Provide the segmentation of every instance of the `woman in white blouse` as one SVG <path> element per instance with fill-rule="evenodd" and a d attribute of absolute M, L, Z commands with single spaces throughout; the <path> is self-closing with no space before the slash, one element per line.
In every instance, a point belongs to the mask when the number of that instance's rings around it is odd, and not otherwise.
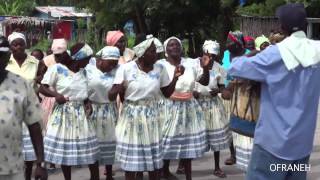
<path fill-rule="evenodd" d="M 88 82 L 89 96 L 89 100 L 91 101 L 93 110 L 90 119 L 95 125 L 97 137 L 99 142 L 100 148 L 100 152 L 99 165 L 105 165 L 107 180 L 113 180 L 112 175 L 112 165 L 114 164 L 115 156 L 116 143 L 115 132 L 115 125 L 117 118 L 117 107 L 115 102 L 111 102 L 108 97 L 108 93 L 111 88 L 113 84 L 114 79 L 116 70 L 118 66 L 118 61 L 120 57 L 120 53 L 118 47 L 106 46 L 97 53 L 97 58 L 91 60 L 89 64 L 86 67 L 86 74 Z"/>
<path fill-rule="evenodd" d="M 182 45 L 180 40 L 174 36 L 165 41 L 164 46 L 166 58 L 159 61 L 166 69 L 171 80 L 174 76 L 174 69 L 177 67 L 182 66 L 186 69 L 184 73 L 177 81 L 174 92 L 166 103 L 166 118 L 163 124 L 163 137 L 164 159 L 164 167 L 162 172 L 162 176 L 167 179 L 176 178 L 170 173 L 169 168 L 170 160 L 175 159 L 181 159 L 185 169 L 186 179 L 191 180 L 191 159 L 202 157 L 207 150 L 205 123 L 202 110 L 199 104 L 193 97 L 193 92 L 196 81 L 203 85 L 208 85 L 209 81 L 209 58 L 206 58 L 201 61 L 198 59 L 182 58 Z"/>
<path fill-rule="evenodd" d="M 85 108 L 90 106 L 88 99 L 88 83 L 86 77 L 86 73 L 84 69 L 92 54 L 92 49 L 86 45 L 78 43 L 71 48 L 71 54 L 73 58 L 70 64 L 65 61 L 69 56 L 65 48 L 63 52 L 59 51 L 53 53 L 57 63 L 48 68 L 41 82 L 40 92 L 48 97 L 55 97 L 56 103 L 52 113 L 49 118 L 47 126 L 47 132 L 44 139 L 45 153 L 45 160 L 48 162 L 61 165 L 62 170 L 65 180 L 71 180 L 71 166 L 82 165 L 89 165 L 91 176 L 90 180 L 99 180 L 99 169 L 98 165 L 99 153 L 99 147 L 96 135 L 96 130 L 92 121 L 88 119 L 90 112 L 90 108 Z"/>
<path fill-rule="evenodd" d="M 204 56 L 209 56 L 211 60 L 210 63 L 210 80 L 208 86 L 204 86 L 196 82 L 194 93 L 199 97 L 197 99 L 202 108 L 204 114 L 204 118 L 206 122 L 207 139 L 209 146 L 210 150 L 214 152 L 215 168 L 213 174 L 218 177 L 222 178 L 226 177 L 225 173 L 221 170 L 219 163 L 220 155 L 220 151 L 226 149 L 230 146 L 231 140 L 231 132 L 229 129 L 229 119 L 228 117 L 221 99 L 217 94 L 221 92 L 220 89 L 224 88 L 224 83 L 226 79 L 227 73 L 218 62 L 218 56 L 220 49 L 220 45 L 215 41 L 208 40 L 204 42 L 203 48 L 203 52 Z"/>
<path fill-rule="evenodd" d="M 155 42 L 156 38 L 149 38 L 135 47 L 134 50 L 138 58 L 136 60 L 120 66 L 117 71 L 113 86 L 109 93 L 109 100 L 115 100 L 118 94 L 124 99 L 124 106 L 122 111 L 116 128 L 117 148 L 117 157 L 121 164 L 121 168 L 125 171 L 126 180 L 134 180 L 137 172 L 149 171 L 149 180 L 159 180 L 159 169 L 162 168 L 162 148 L 161 144 L 162 136 L 162 131 L 160 127 L 160 113 L 158 110 L 157 100 L 161 92 L 166 97 L 170 97 L 173 91 L 178 78 L 183 72 L 183 68 L 179 67 L 175 69 L 175 71 L 171 82 L 165 68 L 160 64 L 156 63 L 157 59 Z"/>

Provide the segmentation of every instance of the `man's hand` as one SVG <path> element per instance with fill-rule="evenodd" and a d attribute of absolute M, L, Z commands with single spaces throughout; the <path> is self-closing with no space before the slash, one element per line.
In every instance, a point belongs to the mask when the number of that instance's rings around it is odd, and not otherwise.
<path fill-rule="evenodd" d="M 38 180 L 47 180 L 48 178 L 48 176 L 47 169 L 43 168 L 39 166 L 37 166 L 35 170 L 35 179 Z"/>

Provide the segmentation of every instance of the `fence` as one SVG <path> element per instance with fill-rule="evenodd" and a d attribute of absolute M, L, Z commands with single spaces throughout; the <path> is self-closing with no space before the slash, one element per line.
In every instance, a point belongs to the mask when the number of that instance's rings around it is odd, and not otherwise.
<path fill-rule="evenodd" d="M 267 36 L 269 35 L 271 31 L 278 30 L 280 30 L 280 24 L 277 18 L 275 17 L 265 17 L 245 16 L 239 16 L 236 21 L 240 24 L 240 29 L 245 35 L 249 35 L 255 37 L 259 36 L 263 34 Z M 308 27 L 307 34 L 309 38 L 319 39 L 320 35 L 320 18 L 308 18 Z"/>

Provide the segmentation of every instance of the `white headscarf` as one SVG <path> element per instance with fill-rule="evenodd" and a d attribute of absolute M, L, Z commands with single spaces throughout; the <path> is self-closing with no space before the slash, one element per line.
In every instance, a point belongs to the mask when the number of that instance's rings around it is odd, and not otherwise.
<path fill-rule="evenodd" d="M 182 43 L 180 39 L 176 37 L 173 36 L 169 38 L 164 42 L 164 46 L 165 56 L 168 57 L 167 50 L 167 46 L 169 42 L 169 41 L 173 40 L 177 40 L 179 43 L 181 47 L 181 52 L 182 50 L 183 46 L 182 48 Z"/>
<path fill-rule="evenodd" d="M 156 52 L 159 53 L 164 52 L 164 48 L 163 45 L 160 40 L 156 38 L 154 41 L 154 43 L 156 47 Z M 153 38 L 153 35 L 151 34 L 149 35 L 147 35 L 146 38 L 147 39 Z"/>
<path fill-rule="evenodd" d="M 67 41 L 64 39 L 54 39 L 52 44 L 51 49 L 54 55 L 55 54 L 60 54 L 66 51 L 67 51 Z"/>
<path fill-rule="evenodd" d="M 118 48 L 113 46 L 106 46 L 98 52 L 95 54 L 98 56 L 103 60 L 119 60 L 120 56 L 120 52 Z"/>
<path fill-rule="evenodd" d="M 208 40 L 207 39 L 204 43 L 202 48 L 204 53 L 215 54 L 213 55 L 218 55 L 220 50 L 220 46 L 218 42 L 216 41 Z"/>
<path fill-rule="evenodd" d="M 79 51 L 75 53 L 72 57 L 73 60 L 82 60 L 88 57 L 93 55 L 93 49 L 87 44 L 85 44 Z"/>
<path fill-rule="evenodd" d="M 23 39 L 25 44 L 26 44 L 26 39 L 24 35 L 24 34 L 18 32 L 14 32 L 8 36 L 8 39 L 10 46 L 12 42 L 17 39 Z"/>
<path fill-rule="evenodd" d="M 156 42 L 154 41 L 160 41 L 156 38 L 152 37 L 150 37 L 133 48 L 134 51 L 136 56 L 139 58 L 143 56 L 144 55 L 146 50 L 150 47 L 152 43 L 154 43 L 156 47 Z"/>

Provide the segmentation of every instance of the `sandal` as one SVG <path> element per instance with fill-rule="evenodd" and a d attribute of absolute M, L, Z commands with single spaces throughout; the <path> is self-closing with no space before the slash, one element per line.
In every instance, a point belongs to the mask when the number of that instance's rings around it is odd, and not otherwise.
<path fill-rule="evenodd" d="M 214 170 L 213 174 L 218 177 L 221 178 L 226 178 L 227 177 L 225 173 L 220 169 L 215 169 L 217 170 Z"/>
<path fill-rule="evenodd" d="M 235 157 L 231 157 L 229 158 L 225 161 L 225 165 L 232 165 L 236 163 L 236 158 Z"/>

